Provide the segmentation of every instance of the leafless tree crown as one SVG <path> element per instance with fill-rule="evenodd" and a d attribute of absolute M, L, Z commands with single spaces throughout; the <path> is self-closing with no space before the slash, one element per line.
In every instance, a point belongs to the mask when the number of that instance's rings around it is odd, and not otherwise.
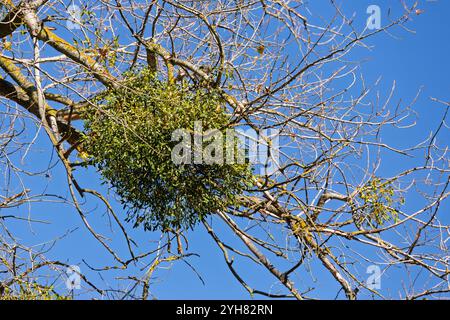
<path fill-rule="evenodd" d="M 0 202 L 0 298 L 7 288 L 17 291 L 21 282 L 32 282 L 48 289 L 43 270 L 60 280 L 70 263 L 45 259 L 53 244 L 70 236 L 70 232 L 39 246 L 22 244 L 15 232 L 43 223 L 33 211 L 34 203 L 65 203 L 67 215 L 79 214 L 81 227 L 86 230 L 112 258 L 102 266 L 92 266 L 85 260 L 85 269 L 104 272 L 122 270 L 125 285 L 118 288 L 96 285 L 83 275 L 83 285 L 92 295 L 113 298 L 150 298 L 155 271 L 162 265 L 186 262 L 196 272 L 185 230 L 170 230 L 153 238 L 152 247 L 133 238 L 131 226 L 125 222 L 113 195 L 90 186 L 81 167 L 83 147 L 83 112 L 102 110 L 94 98 L 109 88 L 121 86 L 124 72 L 146 66 L 156 71 L 161 78 L 219 90 L 236 124 L 256 130 L 275 129 L 279 132 L 278 170 L 260 176 L 256 188 L 242 195 L 242 206 L 214 214 L 197 227 L 205 229 L 234 277 L 251 294 L 273 297 L 315 298 L 323 290 L 333 290 L 337 297 L 353 299 L 360 297 L 401 298 L 443 297 L 449 293 L 448 227 L 442 219 L 441 208 L 449 195 L 449 161 L 446 142 L 439 139 L 448 133 L 445 113 L 439 128 L 431 128 L 429 139 L 401 147 L 385 131 L 406 130 L 415 125 L 414 103 L 394 102 L 395 83 L 390 92 L 379 94 L 376 83 L 366 83 L 355 52 L 368 49 L 369 38 L 376 35 L 389 36 L 391 32 L 408 32 L 409 17 L 416 14 L 416 7 L 405 4 L 405 11 L 378 30 L 369 30 L 344 14 L 340 1 L 329 1 L 322 12 L 315 12 L 306 1 L 250 0 L 187 1 L 183 0 L 126 1 L 108 0 L 75 2 L 58 0 L 2 0 L 0 74 L 0 139 L 2 184 Z M 367 281 L 367 266 L 377 266 L 386 282 L 396 282 L 404 291 L 387 296 Z M 243 265 L 247 268 L 264 269 L 273 280 L 273 287 L 261 288 L 249 282 L 240 272 Z M 32 179 L 46 185 L 52 170 L 65 173 L 53 178 L 67 184 L 68 193 L 55 194 L 27 185 Z M 90 223 L 93 210 L 108 213 L 101 218 L 112 232 Z M 449 104 L 436 98 L 430 104 L 448 110 Z M 88 175 L 98 176 L 91 168 Z"/>

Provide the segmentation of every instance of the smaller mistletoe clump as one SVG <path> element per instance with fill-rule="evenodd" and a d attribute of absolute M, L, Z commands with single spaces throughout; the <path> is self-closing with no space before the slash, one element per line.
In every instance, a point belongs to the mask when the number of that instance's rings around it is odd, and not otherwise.
<path fill-rule="evenodd" d="M 157 78 L 151 71 L 145 69 L 137 73 L 126 73 L 126 80 L 117 88 L 111 88 L 95 102 L 100 106 L 96 112 L 86 112 L 85 119 L 86 138 L 84 144 L 85 150 L 106 181 L 110 183 L 120 197 L 123 204 L 128 213 L 127 221 L 133 221 L 135 226 L 143 224 L 145 230 L 192 227 L 207 215 L 237 205 L 237 197 L 248 187 L 252 176 L 249 164 L 175 164 L 170 156 L 177 142 L 172 141 L 172 133 L 179 128 L 194 132 L 194 121 L 202 121 L 204 130 L 217 129 L 223 132 L 229 127 L 230 119 L 221 106 L 223 103 L 218 93 L 209 89 L 200 89 L 194 90 L 180 84 L 170 84 Z"/>
<path fill-rule="evenodd" d="M 397 221 L 398 217 L 398 213 L 394 206 L 405 203 L 403 198 L 401 198 L 397 201 L 395 199 L 395 192 L 391 181 L 384 181 L 377 177 L 372 178 L 368 184 L 362 188 L 359 194 L 360 199 L 363 200 L 363 207 L 360 209 L 359 220 L 371 227 L 378 227 L 391 220 Z"/>
<path fill-rule="evenodd" d="M 9 287 L 2 287 L 0 283 L 0 301 L 3 300 L 70 300 L 70 297 L 68 296 L 59 295 L 52 286 L 47 286 L 39 284 L 35 282 L 31 282 L 21 281 L 20 284 L 16 284 Z"/>

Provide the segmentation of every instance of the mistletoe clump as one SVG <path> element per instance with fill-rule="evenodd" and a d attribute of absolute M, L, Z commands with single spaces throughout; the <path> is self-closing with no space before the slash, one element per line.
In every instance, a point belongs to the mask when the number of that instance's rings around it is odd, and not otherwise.
<path fill-rule="evenodd" d="M 126 73 L 124 82 L 117 88 L 110 88 L 97 99 L 98 111 L 85 114 L 86 138 L 84 144 L 85 150 L 103 177 L 115 190 L 128 213 L 127 220 L 134 222 L 135 227 L 142 224 L 146 230 L 162 230 L 192 227 L 209 214 L 237 205 L 238 195 L 248 188 L 251 177 L 251 171 L 248 163 L 239 164 L 235 163 L 209 164 L 197 163 L 175 164 L 171 156 L 173 148 L 178 142 L 172 140 L 172 135 L 175 130 L 182 129 L 193 132 L 195 121 L 201 121 L 204 130 L 217 129 L 222 132 L 229 126 L 230 117 L 221 106 L 223 104 L 219 94 L 211 89 L 193 89 L 181 84 L 171 84 L 159 79 L 149 70 L 145 69 L 137 73 Z"/>
<path fill-rule="evenodd" d="M 368 225 L 373 227 L 380 226 L 391 220 L 397 221 L 398 217 L 398 213 L 394 206 L 400 204 L 400 205 L 404 203 L 404 199 L 400 198 L 396 202 L 394 188 L 391 181 L 383 181 L 381 178 L 375 177 L 369 181 L 367 185 L 362 188 L 358 196 L 363 200 L 364 204 L 362 207 L 360 214 L 360 219 Z"/>

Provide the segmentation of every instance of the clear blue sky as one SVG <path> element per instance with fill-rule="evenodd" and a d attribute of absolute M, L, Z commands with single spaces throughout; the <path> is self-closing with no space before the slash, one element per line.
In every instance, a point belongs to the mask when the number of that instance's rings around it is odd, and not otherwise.
<path fill-rule="evenodd" d="M 450 2 L 445 0 L 420 1 L 419 7 L 425 11 L 407 26 L 416 31 L 413 35 L 398 28 L 392 31 L 396 38 L 382 32 L 367 42 L 374 46 L 372 51 L 359 50 L 357 54 L 366 59 L 362 66 L 362 70 L 369 84 L 382 75 L 381 90 L 388 90 L 395 79 L 397 86 L 395 97 L 404 101 L 411 101 L 419 89 L 423 86 L 422 94 L 413 109 L 417 111 L 419 123 L 415 129 L 396 132 L 386 136 L 395 146 L 402 147 L 410 145 L 411 140 L 423 140 L 435 129 L 445 110 L 443 106 L 431 102 L 429 98 L 433 96 L 450 102 L 450 63 L 448 59 L 450 50 Z M 157 271 L 159 277 L 151 287 L 151 291 L 158 299 L 228 299 L 249 299 L 248 294 L 235 279 L 228 270 L 221 254 L 202 227 L 188 233 L 190 250 L 201 256 L 188 259 L 206 281 L 204 286 L 189 267 L 182 262 L 177 262 L 170 269 Z M 75 226 L 80 226 L 54 247 L 49 256 L 75 264 L 80 264 L 82 271 L 88 273 L 97 283 L 101 284 L 101 280 L 80 261 L 84 259 L 91 265 L 101 268 L 108 256 L 95 240 L 85 231 L 75 210 L 66 205 L 47 203 L 33 203 L 30 212 L 20 211 L 21 216 L 30 214 L 33 219 L 53 221 L 50 225 L 30 225 L 17 221 L 9 224 L 20 237 L 30 244 L 38 244 L 60 236 Z M 362 29 L 367 18 L 366 9 L 369 4 L 378 4 L 382 10 L 382 25 L 388 23 L 386 14 L 389 7 L 394 8 L 393 13 L 398 12 L 399 1 L 369 1 L 355 0 L 345 2 L 345 12 L 356 14 L 354 25 L 356 29 Z M 26 178 L 34 193 L 39 193 L 45 189 L 47 193 L 63 194 L 67 190 L 65 177 L 60 165 L 51 170 L 51 175 L 46 182 L 43 178 Z M 241 264 L 239 268 L 245 278 L 252 286 L 267 290 L 275 283 L 275 279 L 263 269 L 247 269 L 245 264 Z M 38 163 L 43 170 L 47 168 L 49 159 L 45 152 L 48 148 L 44 138 L 34 146 L 34 153 L 25 159 L 30 169 Z M 104 224 L 104 210 L 92 206 L 92 211 L 89 215 L 90 222 L 100 231 L 109 229 Z M 319 296 L 325 298 L 334 298 L 336 292 L 333 280 L 327 280 L 317 285 Z M 149 250 L 154 248 L 158 235 L 134 230 L 135 235 L 143 243 L 147 243 Z M 97 178 L 93 172 L 82 173 L 80 181 L 92 184 Z M 393 162 L 382 170 L 388 174 L 404 164 Z M 121 248 L 119 251 L 125 253 L 121 236 L 116 232 L 113 243 Z M 320 9 L 323 4 L 329 2 L 324 0 L 314 0 L 310 7 Z M 111 284 L 116 281 L 110 276 L 107 280 Z M 447 206 L 440 209 L 448 210 Z"/>

